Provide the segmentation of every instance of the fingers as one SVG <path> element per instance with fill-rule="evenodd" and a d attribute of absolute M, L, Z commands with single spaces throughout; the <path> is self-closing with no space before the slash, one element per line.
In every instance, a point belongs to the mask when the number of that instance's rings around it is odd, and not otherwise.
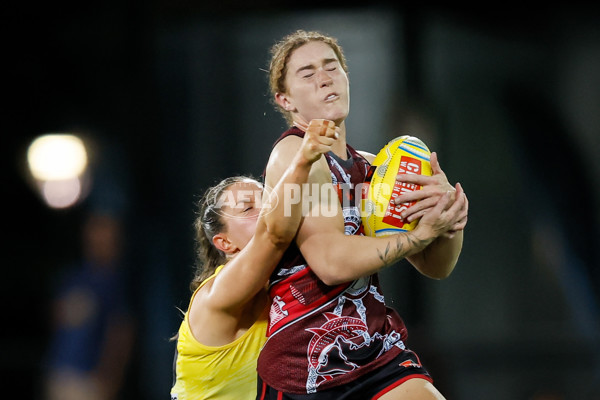
<path fill-rule="evenodd" d="M 460 231 L 465 229 L 467 222 L 467 218 L 465 217 L 466 218 L 462 220 L 456 223 L 456 224 L 452 226 L 451 230 L 454 232 Z"/>
<path fill-rule="evenodd" d="M 430 164 L 432 168 L 432 171 L 434 175 L 443 173 L 443 172 L 439 163 L 438 157 L 436 152 L 431 152 L 430 159 Z"/>
<path fill-rule="evenodd" d="M 451 200 L 451 193 L 448 191 L 444 193 L 444 194 L 433 208 L 433 213 L 437 215 L 442 215 L 442 214 L 447 207 Z"/>
<path fill-rule="evenodd" d="M 421 186 L 421 190 L 407 191 L 394 199 L 394 205 L 416 201 L 423 201 L 428 198 L 433 198 L 435 202 L 445 192 L 449 190 L 454 191 L 454 187 L 449 182 L 439 164 L 436 152 L 432 152 L 430 159 L 432 171 L 432 176 L 413 174 L 397 174 L 396 181 L 407 187 L 411 185 L 416 185 Z M 431 203 L 426 206 L 432 206 Z M 420 208 L 425 207 L 423 204 Z"/>
<path fill-rule="evenodd" d="M 434 184 L 438 183 L 438 180 L 432 176 L 416 174 L 398 173 L 396 177 L 396 180 L 403 183 L 415 184 L 419 185 L 424 186 L 428 184 Z"/>
<path fill-rule="evenodd" d="M 403 219 L 406 219 L 409 223 L 413 221 L 422 217 L 431 207 L 427 208 L 424 208 L 413 213 L 405 217 L 403 215 Z"/>
<path fill-rule="evenodd" d="M 453 191 L 446 191 L 433 206 L 423 209 L 410 215 L 407 220 L 411 221 L 421 217 L 420 226 L 422 222 L 426 226 L 428 225 L 440 234 L 447 238 L 453 238 L 457 232 L 464 230 L 468 219 L 468 200 L 464 191 L 460 183 L 457 183 Z"/>
<path fill-rule="evenodd" d="M 310 121 L 310 122 L 306 131 L 307 133 L 316 134 L 319 136 L 325 136 L 335 138 L 338 136 L 337 130 L 334 122 L 330 120 L 322 119 L 314 119 Z"/>
<path fill-rule="evenodd" d="M 452 217 L 453 223 L 451 230 L 457 231 L 463 229 L 466 225 L 468 217 L 468 200 L 464 191 L 460 183 L 456 183 L 456 199 L 452 205 L 446 212 Z"/>
<path fill-rule="evenodd" d="M 430 199 L 425 199 L 417 202 L 409 207 L 401 213 L 401 217 L 409 222 L 411 222 L 417 219 L 422 217 L 427 211 L 434 207 L 437 203 L 437 199 L 429 198 Z"/>
<path fill-rule="evenodd" d="M 437 183 L 436 178 L 412 174 L 403 174 L 398 176 L 397 182 L 400 182 L 400 185 L 407 190 L 403 190 L 401 194 L 395 197 L 392 201 L 396 205 L 418 201 L 424 201 L 429 198 L 434 198 L 434 203 L 443 193 L 443 189 L 436 187 Z M 414 185 L 413 190 L 410 190 L 412 185 Z"/>
<path fill-rule="evenodd" d="M 452 229 L 456 231 L 465 229 L 468 219 L 468 214 L 469 202 L 467 197 L 463 190 L 461 185 L 457 182 L 457 194 L 460 188 L 460 199 L 463 205 L 460 211 L 458 216 L 458 220 L 455 224 Z"/>
<path fill-rule="evenodd" d="M 335 128 L 335 132 L 334 134 L 336 139 L 339 138 L 339 137 L 341 133 L 341 129 L 340 127 L 336 125 Z"/>
<path fill-rule="evenodd" d="M 456 201 L 454 203 L 451 208 L 453 208 L 456 210 L 462 211 L 466 213 L 468 204 L 466 196 L 461 184 L 457 183 L 455 186 L 456 194 L 455 192 L 456 197 Z"/>
<path fill-rule="evenodd" d="M 400 175 L 399 173 L 397 181 L 402 183 L 403 186 L 407 186 L 408 181 L 413 181 L 409 183 L 421 186 L 420 190 L 407 191 L 398 196 L 394 200 L 395 205 L 414 201 L 418 201 L 433 197 L 435 202 L 445 191 L 454 191 L 455 189 L 448 183 L 440 183 L 437 178 L 412 174 Z"/>
<path fill-rule="evenodd" d="M 454 223 L 453 213 L 450 211 L 453 208 L 448 206 L 451 202 L 451 192 L 447 191 L 440 199 L 434 207 L 426 211 L 425 216 L 435 218 L 436 223 L 435 223 L 437 234 L 441 234 L 449 231 Z"/>
<path fill-rule="evenodd" d="M 424 187 L 437 185 L 440 186 L 445 186 L 448 188 L 452 188 L 443 172 L 436 174 L 434 173 L 432 176 L 415 174 L 398 173 L 396 177 L 396 181 L 405 184 L 411 184 L 418 185 Z"/>
<path fill-rule="evenodd" d="M 425 189 L 418 190 L 408 191 L 398 196 L 393 199 L 393 203 L 397 205 L 399 204 L 408 203 L 415 201 L 419 201 L 426 198 L 426 197 L 431 196 Z"/>
<path fill-rule="evenodd" d="M 333 121 L 322 119 L 316 119 L 311 121 L 305 135 L 309 136 L 308 140 L 313 140 L 315 144 L 319 147 L 318 144 L 328 147 L 332 145 L 339 136 L 336 125 Z"/>
<path fill-rule="evenodd" d="M 323 125 L 324 131 L 323 135 L 330 138 L 336 138 L 339 136 L 338 131 L 338 129 L 333 121 L 327 120 L 323 120 Z"/>
<path fill-rule="evenodd" d="M 336 129 L 335 123 L 333 121 L 322 119 L 314 119 L 316 120 L 311 120 L 305 132 L 304 143 L 303 145 L 305 158 L 311 162 L 314 162 L 320 158 L 322 154 L 329 152 L 339 135 Z"/>

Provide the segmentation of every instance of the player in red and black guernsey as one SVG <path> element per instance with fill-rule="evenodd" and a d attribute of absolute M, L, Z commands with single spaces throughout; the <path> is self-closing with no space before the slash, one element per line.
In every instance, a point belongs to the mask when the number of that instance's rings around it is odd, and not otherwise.
<path fill-rule="evenodd" d="M 304 201 L 306 206 L 296 238 L 271 276 L 269 291 L 271 301 L 267 339 L 258 361 L 259 377 L 257 399 L 443 399 L 417 355 L 406 347 L 406 327 L 397 312 L 386 306 L 377 273 L 382 268 L 405 258 L 424 275 L 438 280 L 447 277 L 455 267 L 462 248 L 462 232 L 467 222 L 468 202 L 460 184 L 450 185 L 438 162 L 435 152 L 431 158 L 433 177 L 399 175 L 398 180 L 422 185 L 421 193 L 398 196 L 398 203 L 421 200 L 402 215 L 406 219 L 422 218 L 414 230 L 390 236 L 374 238 L 363 235 L 359 208 L 361 184 L 365 182 L 373 155 L 355 151 L 346 141 L 345 119 L 349 110 L 349 89 L 346 63 L 341 49 L 336 40 L 316 32 L 297 31 L 273 46 L 270 70 L 270 86 L 276 103 L 292 127 L 281 136 L 275 144 L 265 171 L 266 186 L 276 182 L 300 144 L 305 131 L 325 119 L 334 121 L 339 137 L 332 150 L 312 166 L 308 181 L 313 192 L 301 199 L 286 195 L 282 201 Z"/>

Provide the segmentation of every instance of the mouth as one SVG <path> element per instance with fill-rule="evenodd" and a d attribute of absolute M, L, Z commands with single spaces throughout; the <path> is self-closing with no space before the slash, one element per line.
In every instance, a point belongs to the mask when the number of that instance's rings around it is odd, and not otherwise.
<path fill-rule="evenodd" d="M 334 93 L 329 93 L 324 99 L 325 102 L 330 102 L 338 99 L 339 97 L 339 95 L 337 93 L 333 92 Z"/>

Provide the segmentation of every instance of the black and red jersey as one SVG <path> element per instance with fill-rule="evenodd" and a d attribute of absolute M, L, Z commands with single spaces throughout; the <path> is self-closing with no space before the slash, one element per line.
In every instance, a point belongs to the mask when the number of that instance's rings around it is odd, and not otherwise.
<path fill-rule="evenodd" d="M 267 341 L 258 359 L 258 372 L 262 380 L 277 390 L 292 393 L 313 393 L 329 388 L 345 384 L 387 363 L 405 349 L 406 327 L 397 312 L 386 306 L 378 275 L 374 274 L 345 284 L 330 286 L 323 283 L 310 268 L 295 243 L 292 243 L 271 277 L 269 294 L 271 298 Z M 325 154 L 331 173 L 332 183 L 337 190 L 343 209 L 346 235 L 363 235 L 360 214 L 360 186 L 364 182 L 370 166 L 367 160 L 347 144 L 347 161 L 331 153 Z M 304 132 L 293 126 L 281 136 L 278 141 L 290 135 L 304 137 Z"/>

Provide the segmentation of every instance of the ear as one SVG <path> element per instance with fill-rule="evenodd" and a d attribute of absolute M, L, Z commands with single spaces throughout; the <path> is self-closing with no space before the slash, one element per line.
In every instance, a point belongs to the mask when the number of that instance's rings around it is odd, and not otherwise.
<path fill-rule="evenodd" d="M 296 110 L 287 95 L 283 93 L 277 92 L 275 96 L 275 100 L 277 104 L 285 110 L 291 112 Z"/>
<path fill-rule="evenodd" d="M 215 247 L 226 254 L 232 254 L 238 250 L 236 246 L 231 242 L 227 235 L 222 233 L 219 233 L 213 236 L 212 241 Z"/>

